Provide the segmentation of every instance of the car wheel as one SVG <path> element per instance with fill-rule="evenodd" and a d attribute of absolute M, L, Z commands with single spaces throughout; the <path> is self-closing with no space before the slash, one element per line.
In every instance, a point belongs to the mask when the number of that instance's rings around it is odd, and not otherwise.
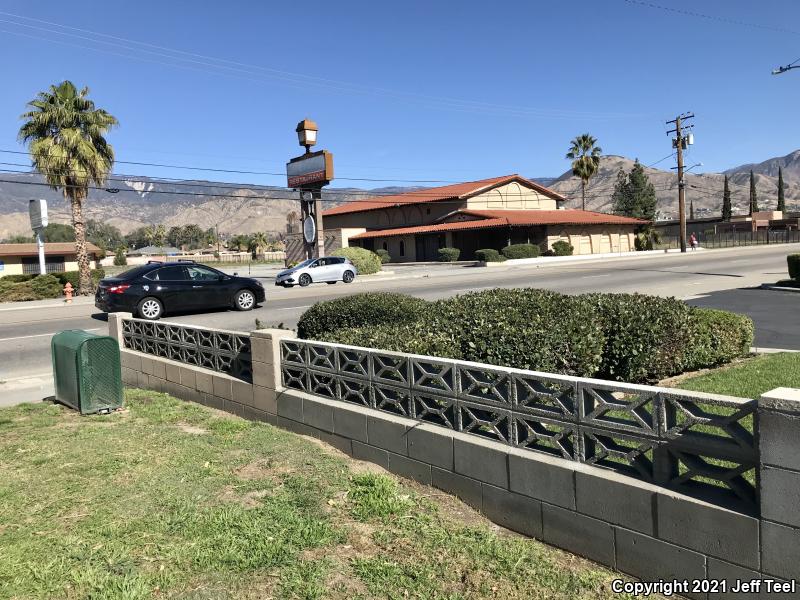
<path fill-rule="evenodd" d="M 299 283 L 301 287 L 305 287 L 312 283 L 312 280 L 309 274 L 302 274 L 299 279 Z"/>
<path fill-rule="evenodd" d="M 353 272 L 348 270 L 344 272 L 343 277 L 343 281 L 346 283 L 351 283 L 354 279 L 354 274 Z"/>
<path fill-rule="evenodd" d="M 142 318 L 150 320 L 157 320 L 162 316 L 164 311 L 162 302 L 156 298 L 152 297 L 146 297 L 140 301 L 137 307 L 137 313 Z"/>
<path fill-rule="evenodd" d="M 237 310 L 242 311 L 247 311 L 252 309 L 256 303 L 255 296 L 252 291 L 245 289 L 237 292 L 234 297 L 234 305 Z"/>
<path fill-rule="evenodd" d="M 337 281 L 330 281 L 326 282 L 327 284 L 332 285 L 337 283 Z"/>

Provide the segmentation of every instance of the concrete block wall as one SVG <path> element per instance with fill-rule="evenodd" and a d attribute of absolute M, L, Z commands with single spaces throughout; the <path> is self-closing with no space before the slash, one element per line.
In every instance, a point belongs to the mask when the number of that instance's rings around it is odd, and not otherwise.
<path fill-rule="evenodd" d="M 123 380 L 129 385 L 167 392 L 175 396 L 320 439 L 355 458 L 375 463 L 394 473 L 454 494 L 496 523 L 646 581 L 721 578 L 733 585 L 737 579 L 767 578 L 782 581 L 800 579 L 800 419 L 800 390 L 776 390 L 760 400 L 761 495 L 762 517 L 749 516 L 616 473 L 545 454 L 515 448 L 479 436 L 457 432 L 357 405 L 315 396 L 281 387 L 280 340 L 294 335 L 285 330 L 261 330 L 252 333 L 253 385 L 224 375 L 123 349 Z M 746 597 L 738 594 L 710 594 L 689 592 L 688 597 L 704 599 Z M 779 595 L 783 598 L 800 598 L 800 592 Z"/>

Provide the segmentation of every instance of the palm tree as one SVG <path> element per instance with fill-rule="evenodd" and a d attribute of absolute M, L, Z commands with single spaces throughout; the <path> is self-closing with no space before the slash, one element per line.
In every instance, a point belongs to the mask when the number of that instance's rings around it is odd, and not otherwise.
<path fill-rule="evenodd" d="M 79 293 L 87 296 L 91 291 L 90 263 L 86 248 L 86 234 L 83 216 L 83 205 L 87 197 L 90 184 L 103 185 L 113 166 L 114 154 L 112 147 L 103 136 L 118 123 L 117 119 L 104 110 L 95 108 L 94 102 L 88 99 L 89 89 L 85 87 L 79 91 L 71 81 L 65 81 L 58 85 L 51 85 L 48 91 L 41 92 L 28 105 L 31 109 L 20 117 L 25 120 L 18 134 L 20 142 L 28 146 L 34 168 L 43 175 L 47 183 L 54 189 L 61 189 L 64 197 L 70 201 L 79 273 Z"/>
<path fill-rule="evenodd" d="M 257 255 L 265 249 L 269 242 L 267 236 L 264 232 L 258 232 L 253 234 L 250 238 L 249 242 L 250 248 L 248 249 L 256 255 Z"/>
<path fill-rule="evenodd" d="M 576 137 L 571 143 L 571 147 L 566 155 L 567 159 L 572 160 L 572 171 L 573 175 L 581 179 L 582 189 L 582 210 L 585 210 L 585 190 L 589 180 L 598 170 L 602 149 L 595 145 L 598 141 L 588 133 L 585 133 Z"/>

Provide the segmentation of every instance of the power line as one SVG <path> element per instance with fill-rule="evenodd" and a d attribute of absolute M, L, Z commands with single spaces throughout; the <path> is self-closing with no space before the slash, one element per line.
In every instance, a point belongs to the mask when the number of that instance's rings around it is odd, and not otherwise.
<path fill-rule="evenodd" d="M 795 35 L 800 35 L 800 31 L 779 27 L 754 23 L 708 14 L 656 4 L 645 0 L 622 0 L 629 4 L 643 6 L 677 14 L 721 22 L 741 26 L 792 34 Z"/>

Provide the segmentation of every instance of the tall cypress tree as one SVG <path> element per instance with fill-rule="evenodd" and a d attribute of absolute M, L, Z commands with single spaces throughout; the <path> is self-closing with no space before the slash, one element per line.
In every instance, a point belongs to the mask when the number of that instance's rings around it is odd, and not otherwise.
<path fill-rule="evenodd" d="M 693 199 L 690 199 L 690 203 L 689 218 L 690 220 L 694 220 L 695 218 L 694 208 L 693 203 Z"/>
<path fill-rule="evenodd" d="M 731 195 L 729 187 L 728 178 L 725 174 L 724 183 L 723 195 L 722 212 L 722 219 L 727 222 L 731 220 L 732 212 L 731 199 Z"/>
<path fill-rule="evenodd" d="M 778 190 L 777 211 L 785 211 L 786 209 L 785 205 L 784 188 L 784 184 L 782 174 L 782 169 L 783 168 L 779 167 L 778 182 Z"/>
<path fill-rule="evenodd" d="M 750 201 L 749 206 L 749 215 L 759 211 L 758 205 L 757 194 L 755 186 L 755 181 L 753 172 L 751 169 L 750 174 L 750 190 L 749 197 Z"/>

